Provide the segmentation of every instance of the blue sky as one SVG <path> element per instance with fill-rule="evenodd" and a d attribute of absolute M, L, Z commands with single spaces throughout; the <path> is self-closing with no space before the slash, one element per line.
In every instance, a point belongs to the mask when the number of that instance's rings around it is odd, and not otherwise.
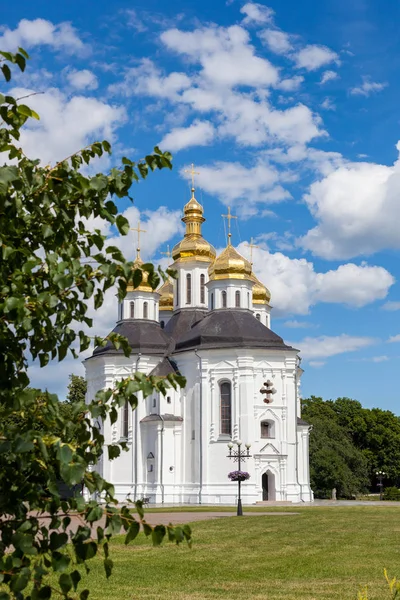
<path fill-rule="evenodd" d="M 399 395 L 395 375 L 400 355 L 400 312 L 399 274 L 400 220 L 398 144 L 400 138 L 398 105 L 400 44 L 397 28 L 400 6 L 392 0 L 381 5 L 371 0 L 311 2 L 174 2 L 170 4 L 149 0 L 144 10 L 135 2 L 58 3 L 22 1 L 8 6 L 7 21 L 2 23 L 0 48 L 13 50 L 20 44 L 32 54 L 26 74 L 12 81 L 16 94 L 23 90 L 41 91 L 29 102 L 43 118 L 23 133 L 22 142 L 27 153 L 50 163 L 97 139 L 110 139 L 115 150 L 111 160 L 103 158 L 97 168 L 107 169 L 124 155 L 139 159 L 157 143 L 174 154 L 174 172 L 157 174 L 134 189 L 135 205 L 122 202 L 120 208 L 135 227 L 139 216 L 144 224 L 143 257 L 167 264 L 161 253 L 181 237 L 180 211 L 190 192 L 185 169 L 193 161 L 198 171 L 196 196 L 205 206 L 204 236 L 218 248 L 224 247 L 224 228 L 221 216 L 228 204 L 239 218 L 233 230 L 235 245 L 246 255 L 250 238 L 255 238 L 254 269 L 272 292 L 272 329 L 302 350 L 305 372 L 301 392 L 331 398 L 344 395 L 359 399 L 365 406 L 378 406 L 398 412 Z M 63 395 L 68 374 L 82 369 L 70 359 L 64 364 L 32 369 L 32 382 Z M 115 299 L 109 294 L 104 309 L 95 315 L 96 333 L 107 333 L 116 318 Z M 115 239 L 115 232 L 105 231 L 131 257 L 136 246 L 133 235 Z"/>

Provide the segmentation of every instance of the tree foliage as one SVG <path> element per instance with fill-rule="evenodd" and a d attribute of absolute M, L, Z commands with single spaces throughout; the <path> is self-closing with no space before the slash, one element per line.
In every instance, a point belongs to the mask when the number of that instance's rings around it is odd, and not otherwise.
<path fill-rule="evenodd" d="M 107 578 L 113 569 L 108 547 L 111 536 L 123 529 L 126 544 L 134 539 L 141 528 L 158 545 L 166 535 L 177 543 L 190 539 L 190 528 L 150 527 L 145 521 L 141 504 L 137 501 L 134 515 L 127 507 L 117 508 L 113 488 L 93 468 L 102 456 L 104 439 L 96 422 L 107 419 L 116 422 L 119 409 L 126 401 L 135 409 L 140 393 L 144 398 L 154 391 L 165 393 L 169 386 L 184 385 L 184 379 L 177 375 L 159 378 L 136 373 L 109 389 L 100 391 L 86 408 L 81 401 L 71 403 L 73 420 L 66 418 L 56 397 L 29 388 L 28 359 L 39 361 L 41 368 L 56 357 L 60 362 L 70 353 L 75 356 L 93 342 L 87 331 L 93 323 L 88 314 L 89 306 L 101 307 L 106 289 L 115 286 L 119 300 L 125 296 L 128 285 L 139 286 L 144 270 L 152 287 L 158 286 L 160 276 L 149 263 L 137 270 L 116 247 L 108 246 L 100 230 L 91 230 L 87 224 L 94 219 L 106 221 L 123 235 L 129 231 L 129 223 L 118 211 L 114 199 L 128 196 L 132 184 L 157 169 L 171 168 L 171 156 L 157 149 L 138 163 L 123 157 L 121 166 L 93 176 L 86 176 L 81 168 L 112 149 L 107 141 L 96 142 L 54 165 L 41 166 L 40 161 L 26 156 L 19 144 L 20 131 L 28 119 L 40 116 L 12 96 L 0 94 L 0 296 L 0 404 L 3 417 L 0 421 L 0 600 L 12 598 L 38 600 L 54 597 L 87 599 L 89 591 L 81 588 L 82 567 L 89 568 L 88 561 L 95 556 L 101 555 Z M 92 500 L 86 503 L 82 496 L 61 500 L 58 481 L 70 486 L 83 482 L 90 493 L 101 495 L 104 506 Z M 8 82 L 15 66 L 24 71 L 28 55 L 20 48 L 18 54 L 0 53 L 1 70 Z M 108 341 L 129 356 L 130 350 L 126 339 L 112 332 L 106 339 L 94 338 L 95 345 L 105 345 Z M 108 458 L 116 458 L 126 446 L 122 443 L 108 445 Z M 68 530 L 74 513 L 80 515 L 81 523 L 76 530 Z M 48 584 L 50 573 L 57 574 L 57 583 Z M 104 515 L 105 525 L 92 526 Z M 47 519 L 37 518 L 44 512 Z"/>
<path fill-rule="evenodd" d="M 68 392 L 66 400 L 68 403 L 73 404 L 77 402 L 85 402 L 85 400 L 87 389 L 87 383 L 85 378 L 81 376 L 73 374 L 69 375 L 70 382 L 68 386 Z"/>
<path fill-rule="evenodd" d="M 366 490 L 377 491 L 376 471 L 381 470 L 386 473 L 385 486 L 400 485 L 400 419 L 391 412 L 376 408 L 370 409 L 363 408 L 358 401 L 344 397 L 326 401 L 313 396 L 302 401 L 302 415 L 313 427 L 310 437 L 310 469 L 312 486 L 318 497 L 329 497 L 333 487 L 337 488 L 339 495 L 348 497 Z"/>

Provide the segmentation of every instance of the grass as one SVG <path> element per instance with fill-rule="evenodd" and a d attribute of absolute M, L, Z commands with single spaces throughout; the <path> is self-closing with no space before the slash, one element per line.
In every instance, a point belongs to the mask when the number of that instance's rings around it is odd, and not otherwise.
<path fill-rule="evenodd" d="M 160 599 L 189 600 L 243 600 L 251 598 L 257 600 L 309 600 L 356 599 L 359 588 L 368 585 L 368 599 L 381 600 L 390 598 L 382 569 L 387 568 L 390 575 L 400 575 L 400 513 L 396 507 L 363 506 L 359 507 L 317 508 L 276 508 L 280 511 L 299 512 L 293 516 L 260 516 L 223 518 L 193 523 L 194 544 L 191 550 L 184 545 L 177 547 L 167 542 L 160 548 L 153 548 L 142 533 L 132 545 L 125 546 L 121 537 L 115 539 L 111 550 L 114 566 L 113 576 L 106 581 L 100 561 L 94 561 L 88 580 L 92 600 L 156 600 Z M 168 523 L 167 515 L 160 514 L 159 522 Z"/>

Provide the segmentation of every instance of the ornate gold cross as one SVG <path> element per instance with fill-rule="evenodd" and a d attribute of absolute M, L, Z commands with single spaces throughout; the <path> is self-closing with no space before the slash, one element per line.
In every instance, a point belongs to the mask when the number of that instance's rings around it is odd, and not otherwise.
<path fill-rule="evenodd" d="M 195 188 L 194 186 L 195 180 L 194 176 L 196 175 L 194 174 L 200 174 L 200 173 L 195 171 L 194 168 L 194 163 L 191 164 L 191 170 L 185 169 L 184 173 L 189 173 L 191 174 L 192 184 L 192 191 L 193 193 Z"/>
<path fill-rule="evenodd" d="M 230 207 L 228 205 L 228 214 L 224 215 L 224 214 L 221 215 L 222 217 L 227 219 L 228 223 L 228 245 L 231 245 L 231 220 L 233 219 L 237 219 L 237 216 L 232 215 L 230 211 Z"/>
<path fill-rule="evenodd" d="M 141 232 L 145 233 L 146 231 L 147 230 L 140 229 L 140 220 L 139 218 L 137 228 L 131 228 L 131 230 L 137 232 L 137 258 L 139 258 L 140 250 L 140 234 Z"/>
<path fill-rule="evenodd" d="M 169 259 L 171 256 L 170 247 L 171 246 L 167 245 L 167 251 L 165 252 L 161 252 L 161 254 L 167 256 Z"/>
<path fill-rule="evenodd" d="M 253 264 L 253 248 L 259 248 L 259 246 L 253 243 L 253 239 L 251 236 L 250 242 L 248 245 L 246 242 L 246 246 L 250 248 L 250 262 L 252 266 Z"/>

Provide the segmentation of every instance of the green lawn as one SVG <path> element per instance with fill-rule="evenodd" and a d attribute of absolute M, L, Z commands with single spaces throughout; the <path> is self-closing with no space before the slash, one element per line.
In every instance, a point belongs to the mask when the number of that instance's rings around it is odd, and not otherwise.
<path fill-rule="evenodd" d="M 194 544 L 191 550 L 184 545 L 177 547 L 168 543 L 154 549 L 142 534 L 134 543 L 126 547 L 121 538 L 115 539 L 111 553 L 115 564 L 113 576 L 107 582 L 99 562 L 94 564 L 89 577 L 92 600 L 169 599 L 184 600 L 235 599 L 299 600 L 356 599 L 360 586 L 368 586 L 369 600 L 389 599 L 389 593 L 382 573 L 385 566 L 391 575 L 400 575 L 400 510 L 394 507 L 276 508 L 280 511 L 284 510 L 300 512 L 294 516 L 260 516 L 223 518 L 207 521 L 193 523 Z M 160 514 L 160 522 L 168 523 L 167 514 Z"/>

